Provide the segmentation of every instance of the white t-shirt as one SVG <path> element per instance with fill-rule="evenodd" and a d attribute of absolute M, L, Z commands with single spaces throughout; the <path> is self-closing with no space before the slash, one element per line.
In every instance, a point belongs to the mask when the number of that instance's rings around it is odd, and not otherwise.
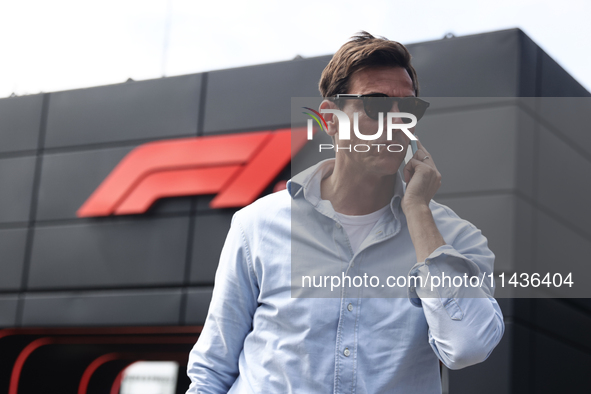
<path fill-rule="evenodd" d="M 339 221 L 347 233 L 354 255 L 359 249 L 359 248 L 380 218 L 391 206 L 387 205 L 377 211 L 364 215 L 346 215 L 336 212 Z"/>

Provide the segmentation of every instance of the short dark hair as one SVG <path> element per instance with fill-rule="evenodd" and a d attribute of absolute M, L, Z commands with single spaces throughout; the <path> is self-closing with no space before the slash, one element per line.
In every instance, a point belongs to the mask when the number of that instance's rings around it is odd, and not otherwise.
<path fill-rule="evenodd" d="M 327 66 L 322 73 L 319 85 L 319 89 L 322 97 L 332 97 L 338 94 L 344 94 L 348 93 L 350 77 L 355 72 L 367 68 L 388 66 L 405 68 L 413 83 L 415 95 L 419 96 L 419 87 L 416 72 L 411 63 L 411 55 L 405 46 L 395 41 L 389 40 L 383 37 L 375 37 L 364 30 L 355 35 L 336 52 Z"/>

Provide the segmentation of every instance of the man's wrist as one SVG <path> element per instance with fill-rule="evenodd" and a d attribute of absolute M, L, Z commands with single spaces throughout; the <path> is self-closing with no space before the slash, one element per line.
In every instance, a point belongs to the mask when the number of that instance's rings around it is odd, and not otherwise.
<path fill-rule="evenodd" d="M 444 240 L 437 228 L 431 211 L 428 205 L 418 203 L 416 204 L 408 204 L 403 208 L 407 221 L 409 230 L 416 254 L 417 261 L 424 261 L 434 251 L 439 247 L 446 244 Z"/>
<path fill-rule="evenodd" d="M 430 213 L 430 209 L 428 203 L 414 202 L 407 203 L 403 203 L 401 206 L 403 211 L 408 218 L 412 216 L 421 216 L 425 214 Z"/>

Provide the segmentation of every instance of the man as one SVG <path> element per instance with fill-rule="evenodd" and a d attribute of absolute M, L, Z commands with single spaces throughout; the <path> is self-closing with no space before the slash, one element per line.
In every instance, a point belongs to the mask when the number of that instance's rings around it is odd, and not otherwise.
<path fill-rule="evenodd" d="M 431 154 L 418 142 L 418 150 L 404 168 L 405 184 L 398 174 L 411 138 L 401 129 L 395 129 L 389 142 L 384 132 L 367 153 L 338 148 L 336 159 L 324 161 L 289 180 L 287 190 L 261 198 L 235 215 L 222 252 L 209 313 L 202 333 L 190 356 L 188 370 L 192 382 L 189 393 L 441 393 L 439 360 L 453 370 L 484 361 L 504 334 L 503 316 L 492 294 L 494 287 L 485 284 L 481 287 L 430 287 L 427 282 L 400 288 L 342 285 L 332 297 L 316 298 L 303 284 L 297 292 L 300 274 L 310 267 L 321 273 L 339 273 L 344 277 L 387 272 L 396 277 L 480 277 L 492 272 L 494 257 L 480 231 L 448 209 L 431 200 L 442 181 Z M 322 74 L 319 88 L 325 99 L 319 107 L 326 121 L 327 131 L 340 146 L 367 143 L 354 129 L 368 135 L 379 129 L 379 121 L 386 123 L 386 116 L 377 117 L 373 106 L 379 100 L 388 101 L 389 112 L 404 112 L 401 108 L 416 108 L 408 102 L 418 95 L 418 82 L 407 50 L 403 45 L 362 32 L 340 48 Z M 342 141 L 336 109 L 345 113 L 350 120 L 350 140 Z M 401 145 L 401 152 L 378 149 L 380 143 Z M 406 122 L 401 115 L 392 121 L 399 124 Z"/>

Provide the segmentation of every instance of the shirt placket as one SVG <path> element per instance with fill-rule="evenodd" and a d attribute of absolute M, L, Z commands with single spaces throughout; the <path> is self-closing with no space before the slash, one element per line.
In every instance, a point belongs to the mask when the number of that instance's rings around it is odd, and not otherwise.
<path fill-rule="evenodd" d="M 362 299 L 360 289 L 350 286 L 343 286 L 341 297 L 335 359 L 335 393 L 355 393 L 357 378 L 357 358 L 359 341 L 358 332 Z M 389 227 L 382 225 L 377 227 L 372 234 L 372 239 L 359 250 L 354 256 L 349 241 L 345 231 L 340 224 L 336 221 L 334 239 L 340 246 L 342 250 L 347 250 L 350 261 L 346 275 L 353 277 L 360 274 L 356 268 L 362 263 L 363 256 L 362 252 L 373 245 L 393 237 L 400 229 L 399 223 Z"/>
<path fill-rule="evenodd" d="M 360 319 L 361 295 L 360 291 L 354 287 L 342 286 L 339 319 L 337 329 L 335 352 L 335 362 L 334 393 L 355 393 L 357 378 L 358 328 Z M 396 234 L 401 228 L 396 216 L 393 224 L 387 225 L 383 223 L 375 229 L 370 242 L 364 243 L 358 253 L 354 255 L 347 234 L 338 220 L 330 205 L 323 201 L 316 201 L 315 208 L 322 214 L 334 220 L 333 237 L 335 242 L 340 248 L 342 255 L 346 256 L 349 261 L 347 275 L 354 277 L 361 252 L 374 244 L 382 242 Z"/>
<path fill-rule="evenodd" d="M 355 293 L 360 294 L 356 289 L 348 288 L 344 286 L 341 292 L 341 297 L 335 359 L 335 393 L 353 393 L 355 390 L 355 385 L 357 376 L 357 349 L 358 343 L 357 336 L 357 332 L 359 313 L 359 308 L 361 300 L 359 296 L 355 297 Z M 347 275 L 351 274 L 355 261 L 348 238 L 345 231 L 339 223 L 335 221 L 335 230 L 334 237 L 341 250 L 345 251 L 349 259 L 349 263 Z"/>

